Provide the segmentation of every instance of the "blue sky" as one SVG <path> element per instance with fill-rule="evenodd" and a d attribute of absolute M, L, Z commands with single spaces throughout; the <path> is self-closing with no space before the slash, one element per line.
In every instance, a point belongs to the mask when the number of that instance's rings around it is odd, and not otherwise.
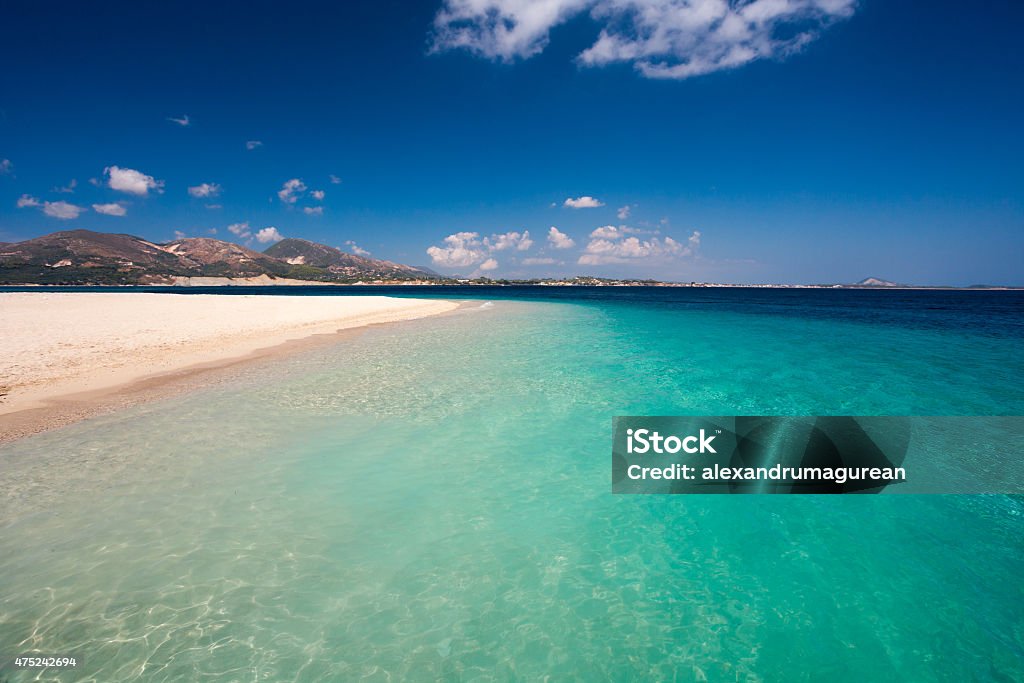
<path fill-rule="evenodd" d="M 1024 52 L 1018 48 L 1024 5 L 1010 0 L 984 3 L 859 0 L 448 0 L 431 2 L 315 3 L 191 3 L 16 4 L 5 8 L 0 30 L 6 64 L 0 72 L 0 242 L 73 228 L 132 233 L 154 240 L 213 235 L 263 248 L 279 236 L 300 237 L 449 273 L 509 276 L 584 274 L 737 282 L 848 282 L 871 276 L 922 284 L 1024 284 Z"/>

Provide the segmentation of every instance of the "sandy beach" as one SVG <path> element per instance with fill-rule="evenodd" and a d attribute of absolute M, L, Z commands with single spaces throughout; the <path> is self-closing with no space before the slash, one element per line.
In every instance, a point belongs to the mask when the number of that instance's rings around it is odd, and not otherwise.
<path fill-rule="evenodd" d="M 122 388 L 181 372 L 191 368 L 211 368 L 298 340 L 368 325 L 409 320 L 451 311 L 458 305 L 446 301 L 405 299 L 377 296 L 344 297 L 180 295 L 144 293 L 0 293 L 0 422 L 0 442 L 87 415 L 90 411 L 72 398 L 113 392 Z"/>

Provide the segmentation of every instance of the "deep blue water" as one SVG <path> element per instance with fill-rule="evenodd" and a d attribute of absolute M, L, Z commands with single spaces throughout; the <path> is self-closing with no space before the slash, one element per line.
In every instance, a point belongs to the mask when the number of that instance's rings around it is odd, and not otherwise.
<path fill-rule="evenodd" d="M 424 298 L 538 301 L 614 306 L 636 306 L 656 310 L 703 310 L 726 311 L 754 315 L 787 316 L 866 322 L 873 324 L 942 329 L 963 329 L 982 334 L 1024 339 L 1024 290 L 960 290 L 772 288 L 619 287 L 465 286 L 411 286 L 179 287 L 69 287 L 51 288 L 29 287 L 0 287 L 0 292 L 14 291 L 161 292 L 185 295 L 203 294 L 282 296 L 358 296 L 368 294 Z"/>

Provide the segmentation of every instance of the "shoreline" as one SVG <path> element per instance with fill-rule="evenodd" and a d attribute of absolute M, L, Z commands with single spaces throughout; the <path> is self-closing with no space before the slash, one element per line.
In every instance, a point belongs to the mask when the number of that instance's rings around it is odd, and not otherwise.
<path fill-rule="evenodd" d="M 1024 291 L 1024 286 L 978 286 L 904 285 L 882 286 L 793 284 L 752 284 L 656 282 L 647 284 L 635 282 L 618 282 L 603 284 L 580 284 L 559 281 L 547 282 L 459 282 L 398 281 L 388 282 L 332 282 L 282 279 L 262 281 L 257 278 L 211 278 L 194 277 L 188 282 L 136 284 L 0 284 L 0 293 L 7 291 L 58 292 L 78 289 L 124 291 L 157 289 L 168 292 L 185 291 L 192 289 L 222 289 L 229 290 L 234 288 L 291 289 L 296 287 L 351 288 L 367 289 L 404 287 L 439 288 L 513 287 L 526 288 L 637 288 L 726 289 L 813 290 L 842 291 L 948 291 L 963 292 Z"/>
<path fill-rule="evenodd" d="M 461 304 L 440 300 L 397 299 L 377 296 L 345 299 L 363 304 L 345 315 L 300 321 L 260 330 L 241 328 L 188 341 L 189 349 L 161 344 L 160 330 L 148 327 L 140 331 L 150 336 L 127 353 L 123 347 L 108 352 L 128 356 L 103 365 L 57 377 L 40 373 L 19 377 L 9 366 L 18 367 L 18 353 L 10 354 L 14 346 L 24 360 L 30 339 L 7 337 L 0 341 L 0 356 L 15 356 L 0 368 L 5 386 L 0 387 L 0 445 L 120 409 L 184 393 L 229 377 L 230 371 L 349 338 L 367 329 L 456 311 Z M 68 361 L 72 366 L 95 357 L 96 338 L 81 340 Z M 38 358 L 38 365 L 61 365 L 60 349 L 52 350 L 50 359 Z M 51 316 L 57 312 L 41 306 L 30 317 Z M 1 294 L 0 312 L 9 307 L 11 294 Z M 292 303 L 281 297 L 272 297 L 278 305 Z M 153 319 L 144 319 L 132 324 L 152 325 Z M 317 300 L 302 296 L 308 308 Z M 158 297 L 162 294 L 138 294 L 134 296 Z M 67 293 L 59 296 L 84 296 Z M 101 297 L 120 295 L 94 294 Z"/>

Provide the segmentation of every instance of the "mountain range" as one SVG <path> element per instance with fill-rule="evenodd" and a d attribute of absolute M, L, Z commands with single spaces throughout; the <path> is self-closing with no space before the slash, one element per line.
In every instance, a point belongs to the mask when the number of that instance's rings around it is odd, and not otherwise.
<path fill-rule="evenodd" d="M 184 238 L 165 243 L 155 243 L 132 235 L 103 233 L 86 230 L 74 230 L 54 233 L 16 243 L 0 243 L 0 285 L 27 284 L 174 284 L 185 278 L 261 278 L 265 280 L 298 280 L 330 283 L 383 282 L 440 279 L 438 275 L 429 270 L 346 253 L 337 248 L 300 239 L 284 239 L 259 252 L 238 244 L 210 238 Z"/>

